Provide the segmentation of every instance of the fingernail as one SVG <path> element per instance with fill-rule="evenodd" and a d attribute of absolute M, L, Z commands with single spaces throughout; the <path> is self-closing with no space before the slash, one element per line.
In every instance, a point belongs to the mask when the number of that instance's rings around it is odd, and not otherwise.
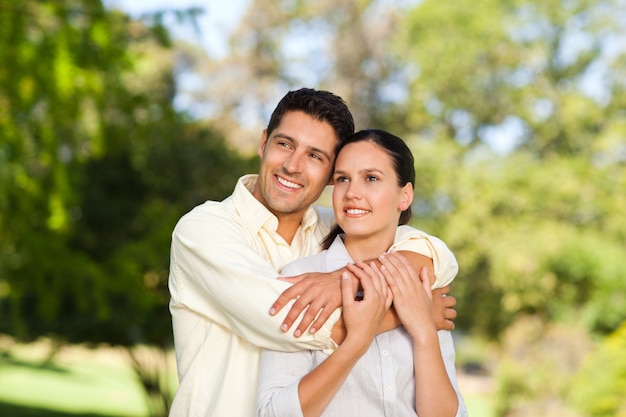
<path fill-rule="evenodd" d="M 269 312 L 271 314 L 269 315 L 274 315 L 275 313 L 275 308 L 272 307 Z"/>
<path fill-rule="evenodd" d="M 287 324 L 282 324 L 281 326 L 281 330 L 284 332 L 285 332 L 289 329 L 288 328 Z"/>
<path fill-rule="evenodd" d="M 312 329 L 311 327 L 309 331 L 312 335 L 313 334 L 316 332 L 316 329 L 312 327 Z"/>
<path fill-rule="evenodd" d="M 294 333 L 294 334 L 296 337 L 300 337 L 302 333 L 301 330 L 297 329 Z"/>

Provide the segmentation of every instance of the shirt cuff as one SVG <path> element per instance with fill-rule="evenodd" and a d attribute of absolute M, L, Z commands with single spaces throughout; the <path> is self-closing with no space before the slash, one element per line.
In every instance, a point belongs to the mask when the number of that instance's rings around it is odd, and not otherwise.
<path fill-rule="evenodd" d="M 321 350 L 325 353 L 330 354 L 339 346 L 332 338 L 332 330 L 334 326 L 339 319 L 342 312 L 342 308 L 336 308 L 326 322 L 314 335 L 314 340 L 323 346 L 327 346 Z"/>

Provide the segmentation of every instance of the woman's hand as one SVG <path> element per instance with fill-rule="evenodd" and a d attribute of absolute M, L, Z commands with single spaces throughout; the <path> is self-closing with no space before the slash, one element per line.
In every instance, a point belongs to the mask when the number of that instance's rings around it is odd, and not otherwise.
<path fill-rule="evenodd" d="M 427 331 L 431 332 L 437 330 L 432 315 L 432 293 L 430 288 L 431 282 L 428 269 L 424 266 L 418 275 L 412 266 L 401 257 L 395 257 L 384 254 L 379 257 L 381 264 L 380 269 L 393 295 L 393 301 L 394 307 L 404 327 L 414 337 L 420 332 Z"/>
<path fill-rule="evenodd" d="M 342 291 L 343 315 L 347 333 L 344 343 L 358 343 L 362 345 L 364 352 L 368 348 L 377 331 L 379 325 L 392 301 L 392 295 L 381 271 L 373 262 L 368 265 L 357 261 L 358 268 L 351 268 L 351 272 L 360 281 L 363 292 L 363 300 L 356 300 L 354 296 L 353 283 L 353 276 L 347 272 L 342 272 Z"/>

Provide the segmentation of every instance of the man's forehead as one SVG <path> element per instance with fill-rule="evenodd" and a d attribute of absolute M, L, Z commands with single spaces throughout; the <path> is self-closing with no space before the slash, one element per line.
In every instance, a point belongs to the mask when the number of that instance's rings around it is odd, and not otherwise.
<path fill-rule="evenodd" d="M 322 141 L 327 143 L 334 148 L 338 144 L 339 140 L 333 127 L 329 122 L 317 119 L 317 118 L 302 111 L 294 111 L 285 112 L 280 122 L 269 136 L 278 136 L 296 141 L 308 139 L 313 139 L 317 146 L 322 146 Z"/>

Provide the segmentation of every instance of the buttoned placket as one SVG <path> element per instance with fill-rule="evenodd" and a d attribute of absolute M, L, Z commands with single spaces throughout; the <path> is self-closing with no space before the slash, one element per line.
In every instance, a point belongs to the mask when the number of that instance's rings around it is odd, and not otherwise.
<path fill-rule="evenodd" d="M 390 340 L 387 334 L 383 333 L 376 337 L 376 344 L 378 351 L 380 360 L 382 380 L 383 396 L 383 400 L 384 416 L 393 416 L 397 415 L 396 406 L 398 399 L 398 392 L 396 384 L 396 366 L 392 357 L 391 352 Z"/>

